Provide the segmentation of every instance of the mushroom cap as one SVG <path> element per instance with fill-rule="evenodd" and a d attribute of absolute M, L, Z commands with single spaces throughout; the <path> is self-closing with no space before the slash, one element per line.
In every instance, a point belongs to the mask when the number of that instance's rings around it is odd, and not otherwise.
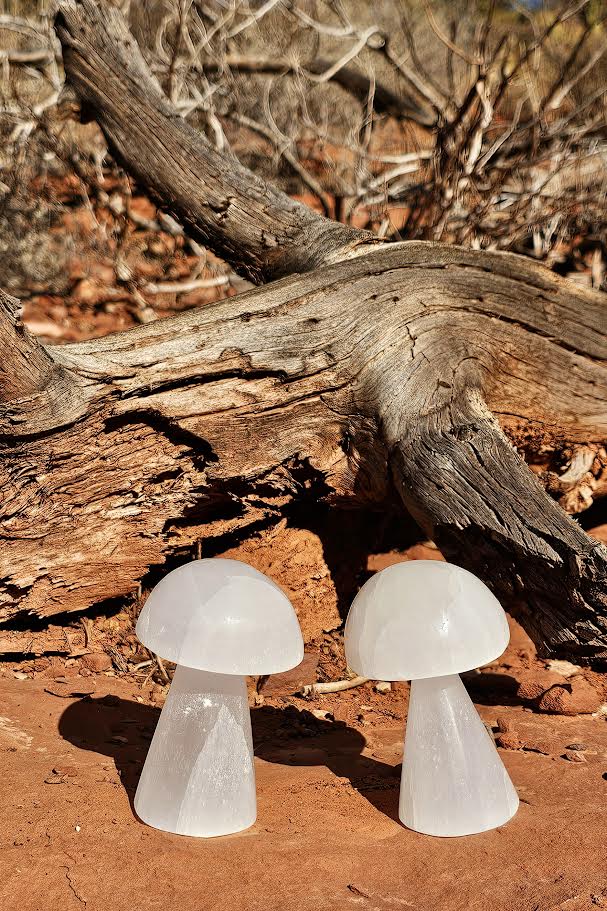
<path fill-rule="evenodd" d="M 278 673 L 298 665 L 303 659 L 303 641 L 297 617 L 291 603 L 281 589 L 265 575 L 240 561 L 217 558 L 193 561 L 170 572 L 152 590 L 138 618 L 136 633 L 141 642 L 153 652 L 177 664 L 215 673 L 249 675 Z"/>
<path fill-rule="evenodd" d="M 499 656 L 506 648 L 510 635 L 506 616 L 499 602 L 483 582 L 467 570 L 448 563 L 431 560 L 421 560 L 395 564 L 379 572 L 366 582 L 356 596 L 348 614 L 345 631 L 345 647 L 347 663 L 355 673 L 374 679 L 391 680 L 412 680 L 457 674 L 485 664 Z"/>

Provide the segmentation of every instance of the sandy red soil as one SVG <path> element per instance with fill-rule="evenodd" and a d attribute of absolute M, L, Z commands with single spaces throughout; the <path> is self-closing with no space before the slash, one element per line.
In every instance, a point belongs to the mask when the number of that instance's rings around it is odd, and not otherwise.
<path fill-rule="evenodd" d="M 5 911 L 196 909 L 202 911 L 326 911 L 409 909 L 416 911 L 578 911 L 607 906 L 607 722 L 604 712 L 570 717 L 536 713 L 517 697 L 517 677 L 528 676 L 525 637 L 519 630 L 503 660 L 467 681 L 484 721 L 515 733 L 521 748 L 500 751 L 521 798 L 520 812 L 506 827 L 468 838 L 434 839 L 404 829 L 397 819 L 399 774 L 408 686 L 398 683 L 389 694 L 379 695 L 371 684 L 343 693 L 306 700 L 301 697 L 272 697 L 252 709 L 258 788 L 258 820 L 250 830 L 235 836 L 204 840 L 168 835 L 140 824 L 132 809 L 133 793 L 159 710 L 131 679 L 96 674 L 96 690 L 90 697 L 65 699 L 47 692 L 54 682 L 42 675 L 20 680 L 6 667 L 0 680 L 0 771 L 1 908 Z M 318 710 L 330 712 L 326 719 L 313 716 Z"/>

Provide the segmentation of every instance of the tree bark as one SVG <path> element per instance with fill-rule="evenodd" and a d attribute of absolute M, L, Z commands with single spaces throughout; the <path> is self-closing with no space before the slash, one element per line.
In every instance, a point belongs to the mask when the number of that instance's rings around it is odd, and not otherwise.
<path fill-rule="evenodd" d="M 63 378 L 65 400 L 71 403 L 69 427 L 57 408 L 21 415 L 21 425 L 14 425 L 14 401 L 0 429 L 6 443 L 3 462 L 4 524 L 2 621 L 26 611 L 45 616 L 132 592 L 147 569 L 200 538 L 257 522 L 279 512 L 312 483 L 326 498 L 381 507 L 393 494 L 393 480 L 408 508 L 452 559 L 474 570 L 504 598 L 526 603 L 526 625 L 544 649 L 556 654 L 601 655 L 606 639 L 606 550 L 588 538 L 544 491 L 483 406 L 485 400 L 497 417 L 516 414 L 523 425 L 570 443 L 607 438 L 605 339 L 602 295 L 582 292 L 520 257 L 476 253 L 425 243 L 398 244 L 303 276 L 292 277 L 220 303 L 98 340 L 48 350 Z M 584 322 L 574 319 L 582 303 Z"/>
<path fill-rule="evenodd" d="M 577 288 L 529 260 L 514 255 L 473 252 L 438 244 L 408 243 L 366 248 L 366 235 L 353 259 L 351 238 L 331 249 L 322 268 L 311 268 L 316 252 L 299 273 L 214 305 L 87 343 L 44 349 L 6 311 L 1 318 L 7 355 L 2 369 L 8 383 L 0 410 L 3 534 L 0 621 L 9 622 L 23 612 L 44 617 L 131 593 L 150 567 L 191 548 L 195 541 L 278 518 L 291 500 L 307 491 L 326 500 L 380 508 L 398 496 L 450 559 L 475 571 L 509 605 L 518 605 L 527 628 L 545 654 L 590 658 L 607 655 L 607 550 L 587 537 L 547 494 L 499 427 L 506 424 L 515 444 L 531 435 L 553 447 L 601 443 L 607 439 L 607 332 L 605 295 Z M 131 49 L 141 77 L 136 85 L 122 46 L 113 37 L 119 18 L 88 0 L 60 0 L 59 33 L 65 47 L 67 75 L 96 111 L 110 141 L 136 160 L 137 176 L 182 217 L 187 209 L 189 230 L 213 235 L 214 248 L 245 273 L 260 279 L 276 272 L 259 240 L 257 198 L 232 179 L 230 214 L 215 226 L 207 202 L 229 168 L 212 170 L 217 154 L 199 138 L 190 148 L 207 177 L 175 194 L 181 179 L 170 175 L 178 135 L 193 140 L 154 87 L 139 116 L 133 116 L 144 83 L 143 60 Z M 326 220 L 310 212 L 281 233 L 279 272 L 302 266 L 299 244 L 328 230 Z M 284 205 L 281 195 L 267 189 L 265 216 Z M 40 369 L 33 381 L 20 366 L 28 352 Z M 136 154 L 140 140 L 156 150 Z M 27 397 L 39 397 L 39 406 L 30 410 Z"/>

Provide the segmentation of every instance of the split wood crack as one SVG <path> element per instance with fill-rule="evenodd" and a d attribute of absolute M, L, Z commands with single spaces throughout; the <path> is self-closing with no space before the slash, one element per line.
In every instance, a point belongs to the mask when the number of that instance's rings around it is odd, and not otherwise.
<path fill-rule="evenodd" d="M 26 332 L 12 299 L 0 296 L 0 422 L 3 536 L 0 622 L 28 614 L 48 616 L 131 594 L 150 568 L 196 544 L 203 524 L 247 528 L 300 494 L 302 465 L 327 501 L 378 509 L 399 500 L 449 559 L 477 573 L 517 613 L 543 653 L 585 659 L 607 656 L 607 550 L 583 531 L 546 492 L 512 445 L 532 438 L 556 450 L 607 441 L 607 300 L 602 293 L 581 289 L 525 258 L 419 242 L 384 244 L 370 234 L 333 222 L 297 203 L 221 153 L 183 121 L 162 94 L 118 9 L 89 0 L 59 0 L 56 22 L 67 79 L 101 127 L 116 158 L 187 231 L 260 287 L 216 304 L 104 338 L 60 347 L 44 347 Z M 509 419 L 507 437 L 496 418 Z"/>

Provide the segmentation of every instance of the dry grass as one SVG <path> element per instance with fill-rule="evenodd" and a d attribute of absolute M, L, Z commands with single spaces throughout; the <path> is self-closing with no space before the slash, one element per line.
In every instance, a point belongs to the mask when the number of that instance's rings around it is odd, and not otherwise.
<path fill-rule="evenodd" d="M 134 30 L 167 93 L 182 112 L 220 147 L 230 149 L 253 168 L 332 216 L 398 238 L 437 239 L 481 248 L 512 249 L 543 259 L 556 270 L 577 272 L 581 282 L 604 285 L 607 166 L 606 126 L 607 48 L 602 3 L 571 2 L 530 13 L 480 1 L 477 5 L 409 0 L 370 4 L 349 0 L 134 0 L 122 0 Z M 129 185 L 107 155 L 104 140 L 94 127 L 78 127 L 69 97 L 61 94 L 62 74 L 44 0 L 5 0 L 6 17 L 0 19 L 0 139 L 0 249 L 4 254 L 0 281 L 12 288 L 23 283 L 22 278 L 52 287 L 61 284 L 61 248 L 87 239 L 48 240 L 62 203 L 31 191 L 42 180 L 59 176 L 77 181 L 91 205 L 107 205 L 106 179 L 128 196 Z"/>

